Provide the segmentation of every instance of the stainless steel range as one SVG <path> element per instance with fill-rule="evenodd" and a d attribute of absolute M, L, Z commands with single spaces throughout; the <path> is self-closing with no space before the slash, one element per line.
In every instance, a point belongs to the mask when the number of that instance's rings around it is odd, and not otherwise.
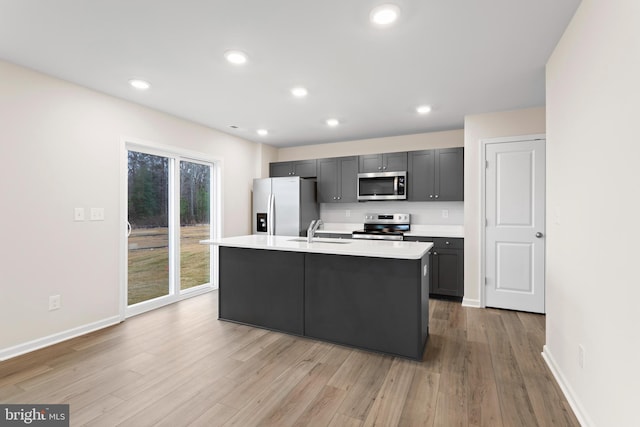
<path fill-rule="evenodd" d="M 410 231 L 410 214 L 390 214 L 366 213 L 364 220 L 364 230 L 353 231 L 352 238 L 357 239 L 397 240 L 404 240 L 404 232 Z"/>

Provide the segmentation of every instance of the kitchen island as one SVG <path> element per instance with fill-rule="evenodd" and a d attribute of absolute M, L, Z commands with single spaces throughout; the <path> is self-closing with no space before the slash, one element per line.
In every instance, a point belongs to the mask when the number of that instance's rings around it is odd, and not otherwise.
<path fill-rule="evenodd" d="M 219 246 L 219 319 L 236 322 L 420 360 L 428 337 L 428 253 L 432 243 L 393 241 L 344 240 L 317 238 L 308 244 L 305 237 L 250 235 L 201 242 Z"/>

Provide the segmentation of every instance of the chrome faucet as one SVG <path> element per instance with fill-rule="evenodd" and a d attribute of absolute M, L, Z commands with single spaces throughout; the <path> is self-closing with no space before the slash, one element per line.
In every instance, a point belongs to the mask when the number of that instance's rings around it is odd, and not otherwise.
<path fill-rule="evenodd" d="M 307 233 L 307 243 L 312 243 L 315 233 L 317 230 L 323 223 L 321 219 L 316 219 L 318 220 L 312 220 L 308 228 Z"/>

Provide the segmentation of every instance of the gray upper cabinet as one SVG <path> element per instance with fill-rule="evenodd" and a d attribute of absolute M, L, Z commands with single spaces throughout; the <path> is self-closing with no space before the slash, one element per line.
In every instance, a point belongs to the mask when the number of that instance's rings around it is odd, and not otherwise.
<path fill-rule="evenodd" d="M 464 149 L 460 147 L 443 149 L 414 151 L 408 153 L 408 171 L 409 175 L 408 200 L 413 201 L 464 201 Z"/>
<path fill-rule="evenodd" d="M 408 152 L 408 201 L 414 201 L 433 200 L 435 184 L 435 150 L 424 150 L 418 151 Z"/>
<path fill-rule="evenodd" d="M 458 148 L 440 149 L 436 150 L 436 159 L 435 164 L 436 168 L 435 175 L 435 186 L 439 200 L 446 201 L 460 201 L 464 200 L 464 149 L 460 147 Z"/>
<path fill-rule="evenodd" d="M 283 162 L 278 162 L 270 163 L 270 170 L 269 177 L 275 177 L 298 176 L 305 178 L 312 178 L 317 176 L 317 159 L 312 159 L 310 160 L 293 161 Z"/>
<path fill-rule="evenodd" d="M 359 172 L 363 173 L 374 172 L 407 171 L 407 152 L 398 152 L 396 153 L 390 153 L 366 155 L 359 156 Z"/>
<path fill-rule="evenodd" d="M 318 161 L 318 172 L 317 177 L 318 203 L 350 203 L 357 202 L 357 196 L 356 192 L 357 188 L 358 157 L 354 156 L 347 157 L 320 159 Z"/>

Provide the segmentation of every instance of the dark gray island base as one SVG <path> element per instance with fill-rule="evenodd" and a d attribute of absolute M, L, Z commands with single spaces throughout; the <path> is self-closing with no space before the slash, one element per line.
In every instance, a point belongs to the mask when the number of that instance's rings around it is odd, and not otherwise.
<path fill-rule="evenodd" d="M 219 319 L 231 321 L 365 349 L 420 360 L 428 337 L 428 254 L 419 259 L 382 258 L 219 246 Z"/>

